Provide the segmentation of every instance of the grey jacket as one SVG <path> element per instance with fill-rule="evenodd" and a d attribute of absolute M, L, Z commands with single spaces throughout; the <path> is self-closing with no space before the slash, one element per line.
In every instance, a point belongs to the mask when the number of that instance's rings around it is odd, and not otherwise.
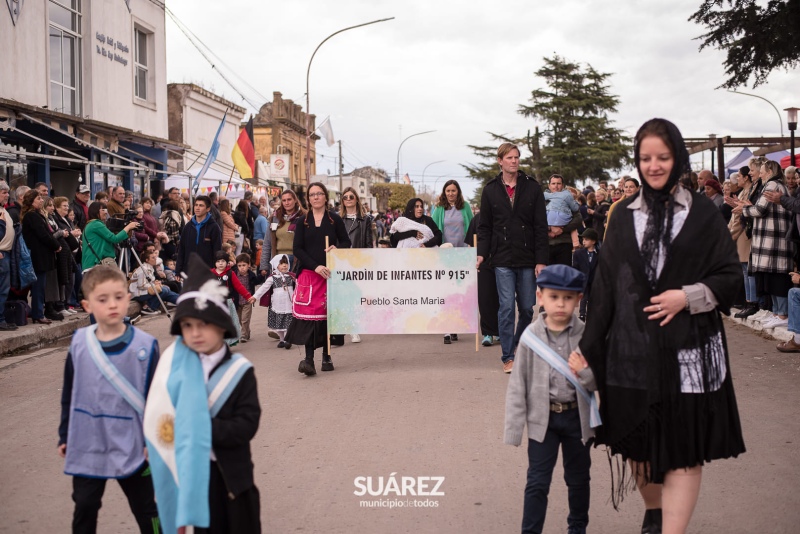
<path fill-rule="evenodd" d="M 529 439 L 539 442 L 543 441 L 549 424 L 550 408 L 550 366 L 523 343 L 519 343 L 516 353 L 513 370 L 508 385 L 506 399 L 504 443 L 518 447 L 522 441 L 524 427 L 527 421 Z M 595 435 L 589 424 L 590 406 L 579 393 L 577 398 L 581 424 L 582 440 L 584 444 Z M 573 315 L 569 337 L 570 351 L 579 350 L 578 346 L 584 330 L 584 323 Z M 593 392 L 596 388 L 594 377 L 591 369 L 587 367 L 579 373 L 578 380 L 588 391 Z M 541 314 L 534 323 L 527 327 L 540 339 L 547 340 L 544 314 Z"/>

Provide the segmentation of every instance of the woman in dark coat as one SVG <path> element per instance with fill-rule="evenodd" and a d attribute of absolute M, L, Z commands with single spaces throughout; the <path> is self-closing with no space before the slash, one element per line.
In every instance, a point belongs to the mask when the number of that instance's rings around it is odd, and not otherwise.
<path fill-rule="evenodd" d="M 355 189 L 351 187 L 347 187 L 343 191 L 339 208 L 339 214 L 343 221 L 351 243 L 351 248 L 373 248 L 373 236 L 372 231 L 373 219 L 371 215 L 366 212 Z M 352 343 L 360 343 L 361 339 L 359 334 L 351 334 Z M 338 341 L 343 342 L 343 336 Z"/>
<path fill-rule="evenodd" d="M 63 280 L 63 292 L 60 303 L 56 307 L 56 311 L 69 314 L 73 313 L 68 301 L 73 291 L 76 279 L 76 274 L 79 270 L 76 255 L 79 251 L 81 230 L 73 227 L 66 217 L 70 208 L 69 200 L 65 197 L 56 197 L 53 201 L 54 210 L 50 217 L 62 234 L 61 239 L 57 238 L 62 247 L 61 251 L 57 253 L 57 268 L 59 275 L 59 286 Z M 66 274 L 66 279 L 62 278 Z"/>
<path fill-rule="evenodd" d="M 499 337 L 498 317 L 499 305 L 499 297 L 496 284 L 495 272 L 491 265 L 491 255 L 481 263 L 478 273 L 478 303 L 481 331 L 483 335 L 482 346 L 491 346 Z M 480 220 L 480 213 L 476 213 L 470 223 L 466 234 L 465 243 L 469 246 L 473 246 L 474 240 Z"/>
<path fill-rule="evenodd" d="M 424 214 L 424 202 L 419 198 L 412 198 L 407 204 L 405 211 L 402 216 L 416 223 L 425 225 L 429 227 L 433 233 L 433 237 L 419 245 L 428 248 L 442 245 L 442 232 L 437 226 L 431 217 Z M 420 239 L 423 237 L 421 233 L 413 230 L 398 232 L 391 233 L 390 240 L 392 248 L 397 248 L 399 242 L 408 238 L 415 238 Z M 397 223 L 396 219 L 393 225 Z"/>
<path fill-rule="evenodd" d="M 22 233 L 26 244 L 30 251 L 31 259 L 37 279 L 31 287 L 31 318 L 34 323 L 45 324 L 50 324 L 52 321 L 44 316 L 44 306 L 46 282 L 46 273 L 55 269 L 56 261 L 55 255 L 61 248 L 49 229 L 47 220 L 41 211 L 44 201 L 36 190 L 30 190 L 23 197 L 20 217 L 22 225 Z"/>
<path fill-rule="evenodd" d="M 708 198 L 680 187 L 679 178 L 690 173 L 689 156 L 677 127 L 664 119 L 653 119 L 641 126 L 635 138 L 634 157 L 643 185 L 638 194 L 624 200 L 612 213 L 613 229 L 604 242 L 591 293 L 586 328 L 579 346 L 594 374 L 600 396 L 601 425 L 597 430 L 597 444 L 607 445 L 611 453 L 630 463 L 646 509 L 642 533 L 662 532 L 662 507 L 664 532 L 685 532 L 699 495 L 703 463 L 713 460 L 734 457 L 745 452 L 721 313 L 728 314 L 743 278 L 736 249 L 719 211 Z M 626 473 L 619 464 L 613 471 L 623 476 L 613 480 L 612 498 L 616 507 L 628 481 Z"/>
<path fill-rule="evenodd" d="M 331 274 L 326 265 L 326 252 L 336 248 L 350 248 L 351 244 L 344 223 L 339 215 L 328 209 L 329 195 L 325 185 L 315 182 L 308 186 L 308 197 L 311 209 L 301 221 L 297 221 L 294 237 L 294 255 L 300 261 L 301 271 L 298 277 L 293 302 L 293 318 L 285 337 L 285 342 L 305 346 L 305 359 L 300 362 L 298 371 L 309 376 L 316 374 L 314 362 L 314 352 L 316 348 L 323 347 L 321 371 L 333 371 L 334 367 L 327 349 L 327 280 Z M 326 247 L 325 237 L 329 239 Z"/>

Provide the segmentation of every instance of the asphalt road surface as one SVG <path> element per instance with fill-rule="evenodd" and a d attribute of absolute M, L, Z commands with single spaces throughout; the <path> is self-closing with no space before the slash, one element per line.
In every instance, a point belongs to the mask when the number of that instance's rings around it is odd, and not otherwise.
<path fill-rule="evenodd" d="M 519 531 L 527 464 L 526 447 L 515 448 L 502 444 L 504 397 L 508 376 L 502 373 L 499 346 L 475 350 L 474 336 L 463 335 L 459 341 L 445 347 L 440 336 L 362 336 L 364 342 L 333 349 L 335 371 L 308 378 L 296 372 L 302 349 L 282 350 L 266 334 L 266 310 L 256 309 L 253 320 L 254 340 L 237 348 L 255 364 L 263 413 L 259 431 L 252 444 L 257 484 L 262 494 L 262 526 L 268 533 L 510 533 Z M 737 459 L 719 461 L 706 465 L 701 495 L 690 528 L 694 533 L 800 533 L 800 420 L 797 415 L 800 404 L 800 356 L 775 352 L 774 342 L 762 339 L 746 328 L 727 324 L 728 339 L 747 452 Z M 63 474 L 63 462 L 56 450 L 65 347 L 52 347 L 0 361 L 0 532 L 19 533 L 69 532 L 71 517 L 71 479 Z M 611 505 L 609 463 L 604 449 L 593 449 L 590 533 L 638 533 L 644 508 L 637 494 L 630 495 L 616 512 Z M 108 485 L 99 521 L 99 532 L 135 532 L 135 525 L 120 488 L 113 481 Z M 545 533 L 566 531 L 567 498 L 560 465 L 553 476 Z M 363 489 L 385 487 L 390 478 L 432 495 L 359 496 Z M 171 341 L 166 317 L 152 317 L 140 324 L 166 347 Z"/>

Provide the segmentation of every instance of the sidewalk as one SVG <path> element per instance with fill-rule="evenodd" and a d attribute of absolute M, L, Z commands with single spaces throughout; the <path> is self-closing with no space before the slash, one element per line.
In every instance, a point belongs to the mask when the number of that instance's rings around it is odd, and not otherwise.
<path fill-rule="evenodd" d="M 20 327 L 15 331 L 5 332 L 0 332 L 0 358 L 5 357 L 24 350 L 30 350 L 54 343 L 72 335 L 74 331 L 90 324 L 89 314 L 79 311 L 79 313 L 65 316 L 64 321 L 54 321 L 48 325 L 34 324 L 29 317 L 28 325 Z M 128 310 L 128 316 L 134 319 L 139 318 L 141 306 L 136 302 L 132 300 Z"/>
<path fill-rule="evenodd" d="M 782 342 L 787 341 L 793 338 L 793 333 L 788 331 L 787 327 L 768 328 L 764 328 L 760 321 L 754 321 L 750 316 L 746 319 L 740 319 L 734 318 L 734 314 L 742 310 L 736 308 L 732 308 L 730 316 L 724 318 L 730 321 L 750 328 L 756 333 L 762 337 Z"/>

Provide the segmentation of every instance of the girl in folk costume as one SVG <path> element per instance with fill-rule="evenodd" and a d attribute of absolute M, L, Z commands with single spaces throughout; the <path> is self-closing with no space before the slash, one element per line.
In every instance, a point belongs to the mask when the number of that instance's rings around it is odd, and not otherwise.
<path fill-rule="evenodd" d="M 232 354 L 223 339 L 235 337 L 236 331 L 228 305 L 228 288 L 217 281 L 197 254 L 192 254 L 184 290 L 179 298 L 170 333 L 178 337 L 163 353 L 152 380 L 144 412 L 144 431 L 161 525 L 165 534 L 190 531 L 197 533 L 223 533 L 260 534 L 260 496 L 254 481 L 250 443 L 258 429 L 261 412 L 254 369 L 251 363 L 240 354 Z"/>
<path fill-rule="evenodd" d="M 229 264 L 230 257 L 223 251 L 217 251 L 215 254 L 215 266 L 211 271 L 218 281 L 226 287 L 228 291 L 228 295 L 233 295 L 234 291 L 247 301 L 248 305 L 255 301 L 253 297 L 241 283 Z M 226 343 L 232 346 L 238 344 L 241 334 L 241 328 L 233 299 L 229 297 L 227 303 L 235 329 L 236 336 L 226 339 Z"/>
<path fill-rule="evenodd" d="M 279 335 L 280 341 L 277 348 L 291 349 L 292 344 L 284 341 L 287 330 L 292 321 L 292 300 L 296 285 L 294 273 L 289 272 L 289 259 L 287 254 L 278 254 L 271 261 L 272 273 L 255 293 L 254 298 L 259 301 L 269 292 L 271 293 L 268 315 L 268 327 Z"/>
<path fill-rule="evenodd" d="M 708 198 L 679 186 L 679 177 L 690 172 L 689 157 L 677 126 L 663 119 L 652 119 L 638 129 L 633 152 L 643 187 L 633 197 L 623 200 L 613 213 L 613 231 L 606 236 L 592 287 L 586 329 L 579 346 L 597 379 L 603 425 L 597 431 L 597 443 L 607 445 L 611 453 L 629 461 L 646 509 L 642 533 L 678 533 L 686 531 L 699 494 L 704 462 L 737 456 L 745 451 L 721 313 L 727 314 L 743 279 L 735 246 L 719 211 Z M 613 481 L 612 496 L 615 507 L 623 495 L 628 474 L 624 463 L 613 471 L 623 477 Z"/>
<path fill-rule="evenodd" d="M 306 357 L 299 364 L 298 371 L 309 376 L 316 374 L 314 362 L 314 350 L 319 347 L 323 347 L 322 371 L 334 371 L 330 356 L 327 352 L 327 279 L 332 275 L 326 264 L 326 253 L 335 248 L 350 248 L 351 244 L 344 223 L 339 215 L 328 209 L 329 195 L 325 185 L 316 182 L 308 185 L 308 197 L 312 209 L 296 225 L 294 241 L 294 255 L 300 261 L 301 271 L 297 281 L 297 286 L 293 299 L 293 318 L 285 337 L 286 342 L 305 346 Z M 329 240 L 326 248 L 326 236 Z"/>

